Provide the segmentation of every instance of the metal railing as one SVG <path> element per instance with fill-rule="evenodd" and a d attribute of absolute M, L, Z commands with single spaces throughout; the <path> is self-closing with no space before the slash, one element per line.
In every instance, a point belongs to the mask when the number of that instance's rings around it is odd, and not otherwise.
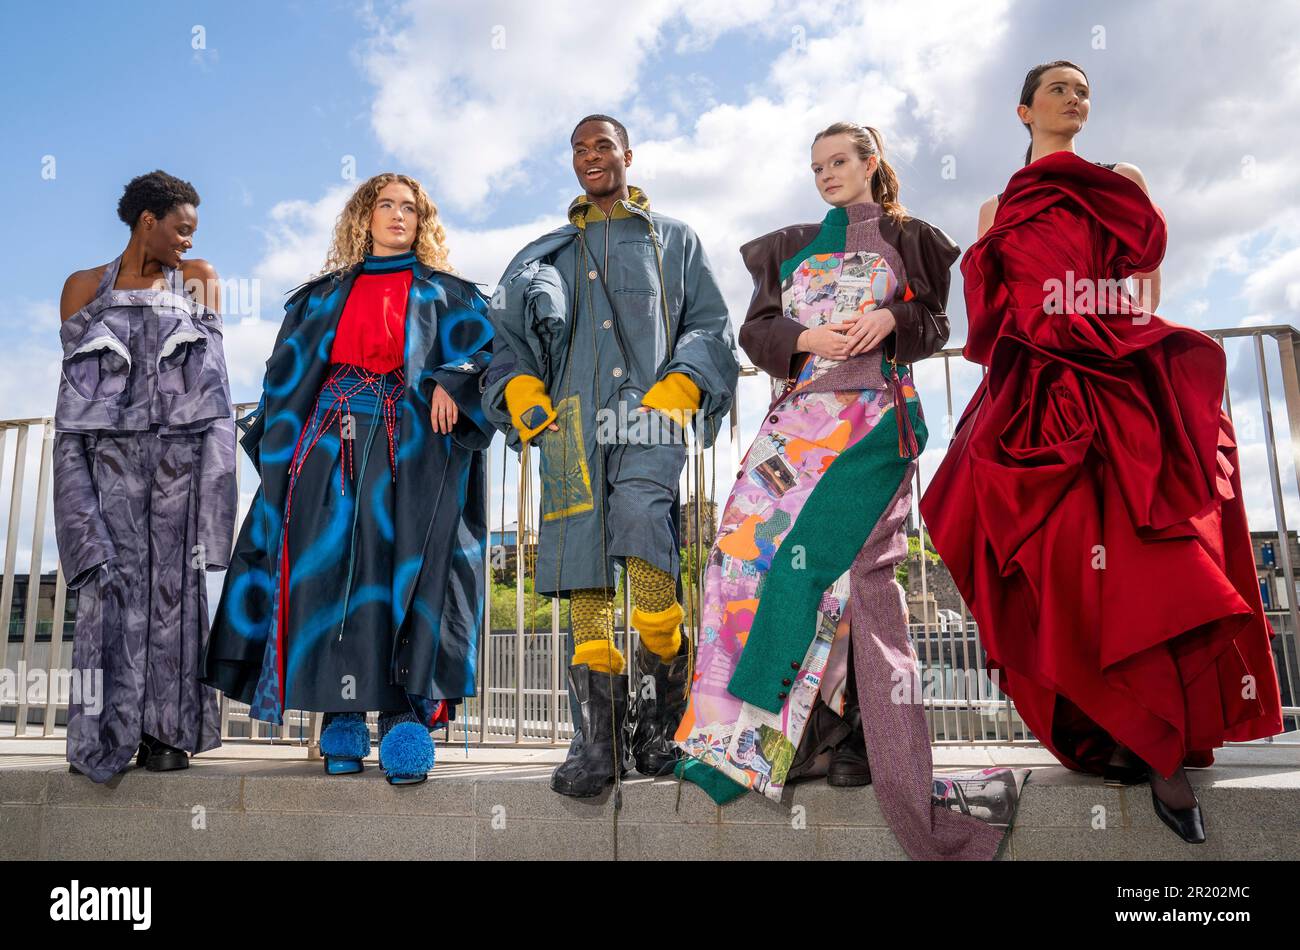
<path fill-rule="evenodd" d="M 38 572 L 53 530 L 49 508 L 54 420 L 45 418 L 0 420 L 0 488 L 8 474 L 9 495 L 0 601 L 0 671 L 42 671 L 47 683 L 70 663 L 73 621 L 67 618 L 68 595 L 61 565 L 55 565 L 51 607 L 41 609 L 46 594 Z M 1263 443 L 1286 605 L 1268 613 L 1276 633 L 1274 650 L 1283 696 L 1286 729 L 1300 728 L 1296 631 L 1300 629 L 1296 566 L 1292 561 L 1286 499 L 1300 500 L 1300 334 L 1290 325 L 1211 330 L 1207 333 L 1234 355 L 1253 364 L 1257 414 L 1233 403 L 1231 387 L 1225 389 L 1224 406 L 1237 428 L 1240 444 Z M 515 570 L 514 625 L 492 629 L 491 596 L 486 600 L 477 696 L 466 699 L 446 733 L 448 741 L 478 745 L 566 744 L 573 730 L 564 673 L 570 630 L 561 624 L 561 601 L 550 599 L 549 625 L 524 621 L 533 606 L 524 584 L 524 571 Z M 910 562 L 919 572 L 919 600 L 913 601 L 912 637 L 922 674 L 926 714 L 936 743 L 1035 743 L 988 669 L 976 626 L 961 603 L 956 618 L 932 614 L 929 561 L 923 554 Z M 494 508 L 503 513 L 506 486 L 513 481 L 517 498 L 515 567 L 528 562 L 527 542 L 535 514 L 532 459 L 500 448 L 489 450 L 489 525 Z M 942 444 L 950 437 L 955 409 L 966 403 L 954 385 L 954 367 L 974 389 L 982 369 L 962 360 L 960 348 L 948 348 L 916 366 L 917 383 L 930 419 L 939 405 L 947 408 Z M 250 720 L 245 705 L 223 697 L 220 716 L 223 740 L 314 743 L 319 734 L 319 714 L 288 712 L 283 727 Z M 17 698 L 0 694 L 0 736 L 9 721 L 19 737 L 59 737 L 67 709 L 54 690 L 19 690 Z M 684 477 L 683 498 L 716 501 L 716 485 L 730 486 L 748 439 L 740 429 L 739 393 L 730 418 L 730 462 L 719 469 L 716 453 L 691 452 Z M 1274 341 L 1289 450 L 1279 444 L 1265 340 Z M 13 619 L 15 586 L 20 581 L 18 547 L 25 514 L 30 516 L 26 591 L 19 619 Z M 683 575 L 688 625 L 698 630 L 702 559 Z M 632 664 L 638 640 L 627 625 L 631 612 L 626 589 L 615 641 Z M 920 379 L 941 364 L 945 392 L 941 403 Z M 27 465 L 37 448 L 35 492 L 27 490 Z M 701 504 L 694 504 L 694 537 L 705 537 Z M 239 451 L 237 485 L 254 469 Z M 913 504 L 924 491 L 923 465 L 918 468 Z M 926 550 L 926 529 L 916 513 L 922 552 Z M 250 402 L 236 407 L 237 418 L 255 407 Z M 39 447 L 32 446 L 32 432 L 40 433 Z M 492 551 L 485 566 L 492 578 Z M 759 375 L 748 366 L 742 376 Z"/>

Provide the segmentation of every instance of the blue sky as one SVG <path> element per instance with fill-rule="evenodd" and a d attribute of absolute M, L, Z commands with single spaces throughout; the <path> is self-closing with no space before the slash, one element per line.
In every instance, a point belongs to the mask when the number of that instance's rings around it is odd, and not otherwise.
<path fill-rule="evenodd" d="M 67 273 L 113 259 L 128 238 L 113 209 L 125 182 L 157 166 L 195 183 L 202 197 L 195 255 L 212 261 L 222 276 L 258 282 L 261 312 L 227 315 L 227 352 L 235 398 L 253 402 L 281 312 L 279 295 L 320 268 L 332 220 L 355 183 L 381 170 L 401 170 L 419 176 L 439 205 L 449 232 L 453 265 L 490 286 L 515 249 L 558 222 L 576 187 L 567 159 L 567 135 L 577 117 L 596 110 L 621 115 L 632 133 L 632 182 L 645 188 L 654 206 L 699 230 L 738 323 L 750 288 L 735 249 L 759 233 L 825 213 L 807 168 L 807 148 L 816 130 L 842 117 L 882 127 L 909 207 L 966 246 L 973 240 L 977 209 L 1018 167 L 1027 139 L 1013 113 L 1024 72 L 1036 62 L 1068 57 L 1086 68 L 1094 90 L 1092 117 L 1078 144 L 1085 158 L 1139 164 L 1171 225 L 1162 316 L 1201 328 L 1297 322 L 1300 294 L 1300 168 L 1292 158 L 1300 100 L 1300 13 L 1287 4 L 1240 3 L 1227 15 L 1211 4 L 1104 2 L 1072 8 L 1020 0 L 979 3 L 722 0 L 705 5 L 669 0 L 603 7 L 576 2 L 239 2 L 14 5 L 8 9 L 0 49 L 5 124 L 0 183 L 11 226 L 0 235 L 0 419 L 51 413 L 58 380 L 57 299 Z M 1272 523 L 1258 424 L 1243 446 L 1249 511 L 1257 527 Z M 1254 369 L 1232 347 L 1234 405 L 1256 405 Z M 741 449 L 751 437 L 764 401 L 764 381 L 744 383 Z M 931 364 L 917 376 L 932 419 L 943 417 L 943 370 Z M 966 337 L 960 275 L 953 271 L 953 345 Z M 956 373 L 958 412 L 977 377 L 969 367 Z M 946 440 L 936 438 L 924 465 L 932 471 Z M 356 180 L 341 176 L 347 155 L 355 158 Z M 192 48 L 198 26 L 206 48 Z M 1294 503 L 1294 473 L 1284 475 Z M 53 156 L 55 177 L 41 177 Z"/>

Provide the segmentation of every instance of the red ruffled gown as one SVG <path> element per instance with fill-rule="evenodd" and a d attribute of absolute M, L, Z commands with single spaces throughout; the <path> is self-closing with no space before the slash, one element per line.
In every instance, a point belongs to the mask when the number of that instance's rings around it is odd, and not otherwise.
<path fill-rule="evenodd" d="M 1210 337 L 1150 314 L 1124 311 L 1125 299 L 1086 291 L 1090 282 L 1152 271 L 1164 258 L 1165 217 L 1133 181 L 1068 152 L 1054 152 L 1013 175 L 989 230 L 961 260 L 970 331 L 963 355 L 989 369 L 958 424 L 954 440 L 919 505 L 934 542 L 977 622 L 990 665 L 1033 734 L 1068 767 L 1100 773 L 1118 740 L 1167 777 L 1180 765 L 1209 765 L 1212 748 L 1281 732 L 1279 689 L 1245 515 L 1232 425 L 1220 407 L 1225 384 L 1226 354 Z M 1048 297 L 1064 282 L 1064 301 Z"/>

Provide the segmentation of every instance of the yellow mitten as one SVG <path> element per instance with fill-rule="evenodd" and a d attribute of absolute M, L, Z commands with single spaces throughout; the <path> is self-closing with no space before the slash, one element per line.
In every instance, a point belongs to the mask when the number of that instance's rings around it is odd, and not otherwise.
<path fill-rule="evenodd" d="M 555 420 L 556 414 L 542 381 L 533 375 L 521 374 L 511 379 L 507 384 L 504 391 L 507 407 L 522 441 L 527 442 Z"/>
<path fill-rule="evenodd" d="M 692 413 L 698 411 L 700 403 L 700 390 L 688 376 L 682 373 L 670 373 L 651 387 L 644 396 L 641 403 L 643 407 L 659 411 L 681 425 L 685 425 L 686 410 Z"/>

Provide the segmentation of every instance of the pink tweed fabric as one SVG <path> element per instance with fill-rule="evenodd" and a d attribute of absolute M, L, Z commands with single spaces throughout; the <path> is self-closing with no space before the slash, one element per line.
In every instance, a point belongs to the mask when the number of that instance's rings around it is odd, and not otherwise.
<path fill-rule="evenodd" d="M 917 463 L 913 462 L 899 488 L 851 567 L 851 631 L 858 700 L 875 794 L 886 820 L 909 856 L 919 860 L 990 860 L 995 857 L 1005 831 L 981 820 L 932 804 L 932 760 L 929 734 L 919 687 L 900 690 L 916 701 L 894 702 L 898 683 L 918 684 L 917 661 L 908 636 L 907 613 L 903 592 L 895 579 L 894 568 L 908 553 L 904 526 L 909 513 Z M 865 624 L 856 618 L 871 618 Z"/>

